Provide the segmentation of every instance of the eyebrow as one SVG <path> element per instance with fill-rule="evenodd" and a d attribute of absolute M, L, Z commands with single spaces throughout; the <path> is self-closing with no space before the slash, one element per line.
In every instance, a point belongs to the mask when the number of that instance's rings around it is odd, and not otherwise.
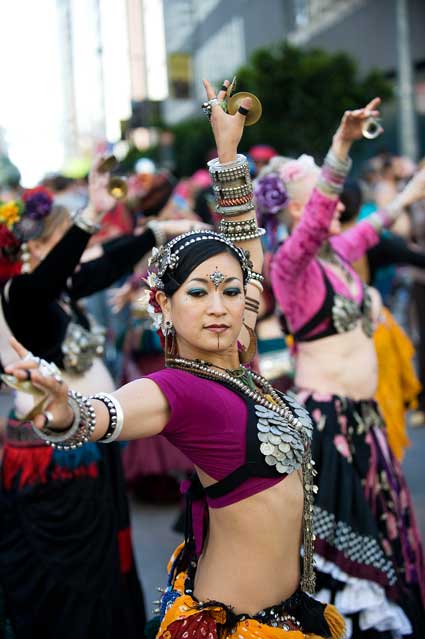
<path fill-rule="evenodd" d="M 211 281 L 205 278 L 193 278 L 188 282 L 200 282 L 208 285 L 210 282 Z M 238 280 L 236 281 L 240 282 L 240 279 L 236 277 L 228 277 L 230 278 L 226 278 L 223 282 L 224 284 L 228 283 L 233 280 Z"/>

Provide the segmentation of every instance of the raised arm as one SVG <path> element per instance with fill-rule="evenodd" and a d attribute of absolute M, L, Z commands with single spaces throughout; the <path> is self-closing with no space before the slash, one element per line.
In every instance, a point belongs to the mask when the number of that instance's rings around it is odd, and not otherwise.
<path fill-rule="evenodd" d="M 166 221 L 153 221 L 148 223 L 148 227 L 143 233 L 116 238 L 103 244 L 102 249 L 103 253 L 100 257 L 81 264 L 71 277 L 68 283 L 68 291 L 73 299 L 78 299 L 109 287 L 122 276 L 130 273 L 136 265 L 155 245 L 159 246 L 172 237 L 189 231 L 194 225 L 193 221 L 187 220 L 168 220 Z M 202 228 L 203 224 L 197 224 Z"/>
<path fill-rule="evenodd" d="M 55 300 L 65 288 L 67 280 L 73 273 L 78 264 L 92 234 L 99 228 L 98 224 L 105 212 L 114 206 L 115 200 L 107 193 L 108 173 L 100 173 L 97 168 L 102 160 L 100 157 L 94 164 L 89 179 L 89 202 L 86 208 L 77 214 L 71 227 L 31 273 L 23 274 L 13 279 L 9 289 L 8 296 L 10 304 L 22 302 L 27 303 L 31 299 L 44 303 Z"/>
<path fill-rule="evenodd" d="M 330 150 L 327 155 L 316 186 L 313 190 L 304 210 L 300 221 L 293 230 L 290 236 L 278 250 L 273 263 L 273 275 L 275 283 L 279 282 L 286 287 L 291 287 L 317 255 L 322 245 L 329 237 L 332 223 L 343 183 L 351 165 L 348 155 L 354 141 L 362 138 L 362 124 L 367 117 L 378 115 L 377 108 L 380 102 L 380 98 L 375 98 L 365 108 L 352 111 L 346 111 L 334 136 Z"/>
<path fill-rule="evenodd" d="M 263 251 L 261 240 L 262 230 L 258 230 L 256 214 L 253 201 L 252 186 L 246 159 L 237 153 L 238 145 L 241 139 L 246 117 L 251 106 L 251 98 L 245 98 L 238 112 L 234 115 L 230 115 L 221 108 L 220 103 L 225 99 L 227 89 L 230 83 L 226 80 L 217 95 L 209 82 L 204 81 L 207 97 L 211 104 L 211 123 L 219 157 L 209 163 L 217 205 L 217 211 L 222 217 L 220 224 L 220 231 L 235 244 L 248 251 L 252 263 L 253 279 L 248 282 L 246 293 L 246 305 L 243 328 L 239 340 L 244 346 L 248 346 L 250 339 L 247 329 L 255 329 L 262 286 Z"/>

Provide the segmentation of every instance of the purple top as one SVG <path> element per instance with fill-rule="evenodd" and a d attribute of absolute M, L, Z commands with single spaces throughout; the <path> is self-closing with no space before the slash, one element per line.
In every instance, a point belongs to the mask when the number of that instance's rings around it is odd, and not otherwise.
<path fill-rule="evenodd" d="M 277 300 L 284 313 L 291 332 L 295 332 L 307 323 L 320 310 L 326 295 L 326 288 L 322 269 L 324 268 L 334 291 L 360 304 L 362 298 L 362 280 L 351 268 L 353 277 L 357 285 L 357 292 L 354 296 L 343 281 L 324 263 L 320 265 L 317 255 L 321 246 L 329 237 L 329 228 L 333 218 L 338 200 L 330 198 L 315 188 L 305 209 L 301 220 L 290 236 L 278 250 L 272 262 L 271 277 L 274 292 Z M 379 235 L 371 224 L 366 219 L 339 235 L 330 238 L 330 242 L 336 253 L 348 262 L 353 262 L 361 258 L 369 248 L 378 243 Z M 388 222 L 383 212 L 383 223 Z M 322 327 L 318 325 L 315 330 L 319 332 Z"/>
<path fill-rule="evenodd" d="M 169 421 L 161 433 L 203 471 L 218 482 L 244 463 L 246 455 L 246 436 L 248 412 L 245 402 L 239 395 L 220 383 L 199 377 L 186 371 L 175 369 L 164 369 L 146 376 L 158 385 L 168 402 L 171 412 Z M 286 475 L 273 478 L 255 477 L 249 479 L 226 495 L 218 498 L 208 498 L 209 507 L 218 508 L 235 503 L 264 490 L 282 481 Z"/>

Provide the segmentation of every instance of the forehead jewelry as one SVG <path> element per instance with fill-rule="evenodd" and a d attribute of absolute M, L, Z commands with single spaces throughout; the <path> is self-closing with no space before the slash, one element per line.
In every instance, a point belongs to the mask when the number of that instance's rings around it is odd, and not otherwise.
<path fill-rule="evenodd" d="M 214 285 L 216 289 L 217 289 L 220 284 L 224 281 L 224 276 L 220 271 L 216 270 L 214 272 L 209 275 L 210 282 L 211 281 Z"/>

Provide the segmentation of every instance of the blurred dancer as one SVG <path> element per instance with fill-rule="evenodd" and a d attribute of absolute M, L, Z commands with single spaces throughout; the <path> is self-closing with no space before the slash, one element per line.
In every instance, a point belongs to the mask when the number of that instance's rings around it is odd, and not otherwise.
<path fill-rule="evenodd" d="M 89 443 L 79 450 L 65 453 L 41 446 L 25 416 L 30 411 L 31 399 L 26 393 L 17 392 L 14 413 L 9 420 L 1 476 L 0 580 L 5 594 L 5 606 L 17 639 L 42 636 L 46 638 L 141 637 L 145 620 L 143 598 L 133 559 L 127 500 L 125 496 L 120 451 L 117 445 L 105 448 Z M 154 224 L 143 235 L 120 238 L 104 245 L 100 258 L 79 265 L 80 259 L 102 216 L 114 203 L 106 188 L 109 177 L 94 170 L 91 177 L 89 204 L 71 220 L 67 209 L 54 205 L 48 191 L 41 187 L 24 192 L 23 201 L 3 203 L 0 207 L 0 243 L 3 286 L 0 313 L 0 356 L 4 367 L 13 359 L 8 337 L 15 335 L 39 357 L 48 358 L 80 392 L 93 393 L 101 389 L 112 391 L 114 384 L 101 358 L 103 347 L 103 331 L 88 318 L 77 303 L 79 299 L 108 286 L 130 270 L 140 258 L 166 237 L 166 225 Z M 175 231 L 186 230 L 180 225 Z"/>
<path fill-rule="evenodd" d="M 384 226 L 390 226 L 403 208 L 422 197 L 425 190 L 425 171 L 420 174 L 387 209 L 341 235 L 339 216 L 344 206 L 337 201 L 351 163 L 347 155 L 354 140 L 360 139 L 363 120 L 370 115 L 377 115 L 378 98 L 365 108 L 345 113 L 324 165 L 324 175 L 329 176 L 326 190 L 332 198 L 318 198 L 315 209 L 305 206 L 318 179 L 319 187 L 324 182 L 313 160 L 306 156 L 283 165 L 279 176 L 288 193 L 287 212 L 292 216 L 293 226 L 291 234 L 278 251 L 273 262 L 272 279 L 274 290 L 296 344 L 296 378 L 297 395 L 315 419 L 313 454 L 319 474 L 319 492 L 314 511 L 316 542 L 316 561 L 319 574 L 319 597 L 334 601 L 349 622 L 349 637 L 373 637 L 422 636 L 425 632 L 424 606 L 425 596 L 425 579 L 422 549 L 409 495 L 398 462 L 392 456 L 387 442 L 383 420 L 373 399 L 377 380 L 376 355 L 372 339 L 374 321 L 377 316 L 376 302 L 350 265 L 378 240 L 378 231 Z"/>

